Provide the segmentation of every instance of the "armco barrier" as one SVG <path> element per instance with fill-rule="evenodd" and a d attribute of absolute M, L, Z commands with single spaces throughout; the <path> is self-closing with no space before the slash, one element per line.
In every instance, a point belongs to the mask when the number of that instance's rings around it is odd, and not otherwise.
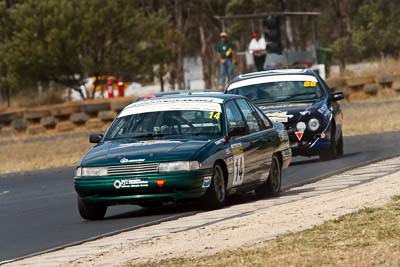
<path fill-rule="evenodd" d="M 0 138 L 6 138 L 14 136 L 29 135 L 37 135 L 61 132 L 70 132 L 76 130 L 88 130 L 92 131 L 99 130 L 104 130 L 124 107 L 133 102 L 136 97 L 127 97 L 123 98 L 117 98 L 110 100 L 89 100 L 78 102 L 70 102 L 62 104 L 41 106 L 32 108 L 13 110 L 0 113 Z"/>

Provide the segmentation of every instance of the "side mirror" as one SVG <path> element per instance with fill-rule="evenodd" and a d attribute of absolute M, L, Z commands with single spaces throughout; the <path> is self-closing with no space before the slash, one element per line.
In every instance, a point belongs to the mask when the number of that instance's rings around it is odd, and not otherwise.
<path fill-rule="evenodd" d="M 344 93 L 342 92 L 337 92 L 333 93 L 332 97 L 332 101 L 338 101 L 344 99 Z"/>
<path fill-rule="evenodd" d="M 100 133 L 93 133 L 95 134 L 90 134 L 89 138 L 89 142 L 92 143 L 100 143 L 104 135 Z"/>
<path fill-rule="evenodd" d="M 236 127 L 232 129 L 229 133 L 229 137 L 240 136 L 246 135 L 247 130 L 245 126 L 239 126 L 241 127 Z"/>

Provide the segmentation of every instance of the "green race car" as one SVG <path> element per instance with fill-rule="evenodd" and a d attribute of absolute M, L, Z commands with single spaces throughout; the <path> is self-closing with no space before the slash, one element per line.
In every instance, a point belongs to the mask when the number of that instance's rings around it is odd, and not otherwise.
<path fill-rule="evenodd" d="M 108 206 L 122 204 L 136 204 L 146 207 L 172 201 L 191 199 L 198 199 L 207 209 L 215 209 L 223 207 L 227 196 L 239 191 L 247 191 L 255 189 L 256 194 L 261 197 L 278 195 L 281 187 L 281 175 L 287 168 L 291 159 L 291 152 L 286 131 L 282 123 L 273 123 L 255 106 L 242 96 L 232 95 L 201 94 L 203 95 L 181 96 L 175 95 L 132 103 L 124 109 L 113 122 L 105 134 L 92 134 L 89 141 L 98 144 L 85 155 L 76 170 L 74 181 L 78 197 L 78 208 L 82 217 L 91 220 L 103 219 Z"/>

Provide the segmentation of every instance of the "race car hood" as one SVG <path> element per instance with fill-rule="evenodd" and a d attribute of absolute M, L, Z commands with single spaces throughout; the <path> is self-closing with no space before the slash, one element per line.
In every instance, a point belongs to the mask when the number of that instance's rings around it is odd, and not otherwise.
<path fill-rule="evenodd" d="M 209 141 L 195 140 L 150 140 L 133 142 L 130 140 L 124 141 L 107 141 L 92 148 L 81 161 L 81 166 L 100 165 L 129 164 L 141 162 L 167 161 L 182 160 L 190 160 L 195 153 L 204 146 L 209 143 Z"/>
<path fill-rule="evenodd" d="M 258 104 L 259 108 L 274 122 L 281 122 L 285 124 L 297 123 L 299 121 L 306 119 L 313 116 L 316 117 L 323 117 L 328 109 L 322 100 L 316 102 L 302 102 L 290 103 Z"/>

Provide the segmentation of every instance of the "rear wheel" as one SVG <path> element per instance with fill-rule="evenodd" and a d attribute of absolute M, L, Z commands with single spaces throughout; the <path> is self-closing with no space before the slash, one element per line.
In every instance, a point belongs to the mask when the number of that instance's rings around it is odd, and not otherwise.
<path fill-rule="evenodd" d="M 216 164 L 213 169 L 213 173 L 212 180 L 211 184 L 206 193 L 203 197 L 202 201 L 203 205 L 206 209 L 219 209 L 223 207 L 225 203 L 226 197 L 226 178 L 222 168 L 219 164 Z"/>
<path fill-rule="evenodd" d="M 281 190 L 281 169 L 280 162 L 277 155 L 273 155 L 270 169 L 268 178 L 266 182 L 260 186 L 255 189 L 256 196 L 259 198 L 270 197 L 278 196 L 280 194 Z"/>
<path fill-rule="evenodd" d="M 85 202 L 79 197 L 78 198 L 78 207 L 81 217 L 87 220 L 99 220 L 103 219 L 105 215 L 107 210 L 107 205 L 89 203 Z"/>

